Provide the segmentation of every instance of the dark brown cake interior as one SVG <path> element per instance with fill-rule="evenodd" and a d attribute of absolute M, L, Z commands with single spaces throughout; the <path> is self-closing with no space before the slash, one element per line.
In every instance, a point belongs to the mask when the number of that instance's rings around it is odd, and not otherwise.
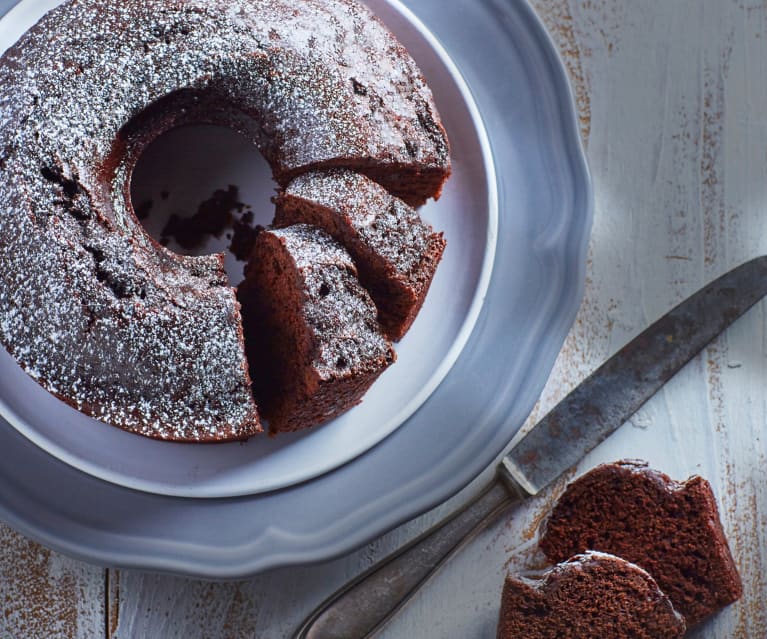
<path fill-rule="evenodd" d="M 571 484 L 557 503 L 545 525 L 539 545 L 551 562 L 558 562 L 585 550 L 597 550 L 617 555 L 637 564 L 649 572 L 691 626 L 742 596 L 742 585 L 722 528 L 714 495 L 707 481 L 699 477 L 693 477 L 683 483 L 674 482 L 665 475 L 649 469 L 645 463 L 627 461 L 598 467 Z"/>
<path fill-rule="evenodd" d="M 685 631 L 685 622 L 674 610 L 668 598 L 661 592 L 656 583 L 647 573 L 636 566 L 616 557 L 595 553 L 590 553 L 572 559 L 553 568 L 539 581 L 524 581 L 508 577 L 504 585 L 497 637 L 503 639 L 670 639 L 682 637 Z"/>
<path fill-rule="evenodd" d="M 379 330 L 372 301 L 357 281 L 355 268 L 345 251 L 321 230 L 304 224 L 280 230 L 265 230 L 258 236 L 244 282 L 238 289 L 246 331 L 249 362 L 260 370 L 253 376 L 256 399 L 273 432 L 294 431 L 326 422 L 360 402 L 367 389 L 394 360 L 394 351 Z"/>

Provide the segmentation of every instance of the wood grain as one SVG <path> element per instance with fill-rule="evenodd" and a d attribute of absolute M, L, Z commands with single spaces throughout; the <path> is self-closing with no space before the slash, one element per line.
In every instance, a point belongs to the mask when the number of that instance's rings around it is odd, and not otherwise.
<path fill-rule="evenodd" d="M 765 226 L 765 160 L 767 111 L 764 90 L 764 32 L 767 4 L 716 1 L 641 2 L 537 0 L 534 4 L 565 58 L 577 96 L 585 89 L 589 100 L 578 99 L 583 121 L 588 119 L 588 154 L 596 189 L 596 214 L 584 303 L 528 427 L 602 361 L 654 319 L 710 279 L 767 249 Z M 689 633 L 697 639 L 731 638 L 743 639 L 767 636 L 764 607 L 767 528 L 765 441 L 767 370 L 764 303 L 741 320 L 672 381 L 617 434 L 580 464 L 577 475 L 600 463 L 624 457 L 641 457 L 680 479 L 697 472 L 713 481 L 746 591 L 743 600 Z M 521 572 L 542 568 L 543 559 L 535 546 L 535 529 L 564 485 L 562 481 L 467 549 L 411 605 L 383 635 L 388 639 L 399 637 L 494 637 L 498 596 L 505 571 Z"/>

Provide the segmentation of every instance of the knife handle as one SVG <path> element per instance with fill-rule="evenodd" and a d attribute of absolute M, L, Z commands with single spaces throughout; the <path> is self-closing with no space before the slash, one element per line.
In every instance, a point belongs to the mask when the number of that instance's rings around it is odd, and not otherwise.
<path fill-rule="evenodd" d="M 443 520 L 422 535 L 373 566 L 333 595 L 315 610 L 297 632 L 294 639 L 363 639 L 382 627 L 438 569 L 447 558 L 504 512 L 524 498 L 523 490 L 514 495 L 507 482 L 495 481 L 480 495 L 461 510 Z"/>

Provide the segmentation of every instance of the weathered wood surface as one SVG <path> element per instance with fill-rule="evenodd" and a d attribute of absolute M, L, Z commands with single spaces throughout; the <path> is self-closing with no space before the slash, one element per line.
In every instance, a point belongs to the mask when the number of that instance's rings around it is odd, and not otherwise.
<path fill-rule="evenodd" d="M 31 639 L 52 637 L 73 638 L 100 637 L 105 634 L 105 570 L 64 557 L 26 539 L 0 524 L 0 597 L 3 613 L 0 617 L 0 636 L 4 639 Z"/>
<path fill-rule="evenodd" d="M 533 0 L 560 50 L 573 82 L 596 189 L 596 210 L 584 303 L 530 423 L 534 421 L 631 336 L 704 283 L 746 259 L 767 252 L 767 2 L 755 0 Z M 1 528 L 0 589 L 5 614 L 0 617 L 0 636 L 19 638 L 240 638 L 278 639 L 289 635 L 303 616 L 335 587 L 428 525 L 436 515 L 431 513 L 348 557 L 318 566 L 277 571 L 240 583 L 211 583 L 124 571 L 103 571 L 54 554 Z M 763 304 L 743 318 L 673 380 L 617 434 L 580 464 L 577 472 L 623 457 L 644 458 L 678 479 L 699 472 L 713 483 L 746 589 L 745 599 L 690 634 L 697 639 L 767 637 L 767 472 L 767 320 Z M 387 638 L 494 638 L 500 588 L 505 572 L 541 563 L 533 542 L 536 525 L 563 486 L 564 481 L 471 544 L 403 612 L 382 635 Z"/>

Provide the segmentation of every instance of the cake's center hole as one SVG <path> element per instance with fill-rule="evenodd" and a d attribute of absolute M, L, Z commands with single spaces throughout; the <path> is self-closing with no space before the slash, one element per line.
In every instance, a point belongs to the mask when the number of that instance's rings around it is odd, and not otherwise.
<path fill-rule="evenodd" d="M 220 252 L 226 253 L 226 269 L 234 285 L 241 280 L 243 263 L 247 258 L 258 227 L 271 223 L 274 208 L 271 199 L 276 191 L 270 168 L 259 151 L 247 138 L 228 128 L 208 125 L 179 127 L 162 135 L 146 149 L 138 161 L 131 183 L 131 196 L 134 210 L 149 234 L 156 240 L 176 252 L 189 255 L 198 255 Z"/>

